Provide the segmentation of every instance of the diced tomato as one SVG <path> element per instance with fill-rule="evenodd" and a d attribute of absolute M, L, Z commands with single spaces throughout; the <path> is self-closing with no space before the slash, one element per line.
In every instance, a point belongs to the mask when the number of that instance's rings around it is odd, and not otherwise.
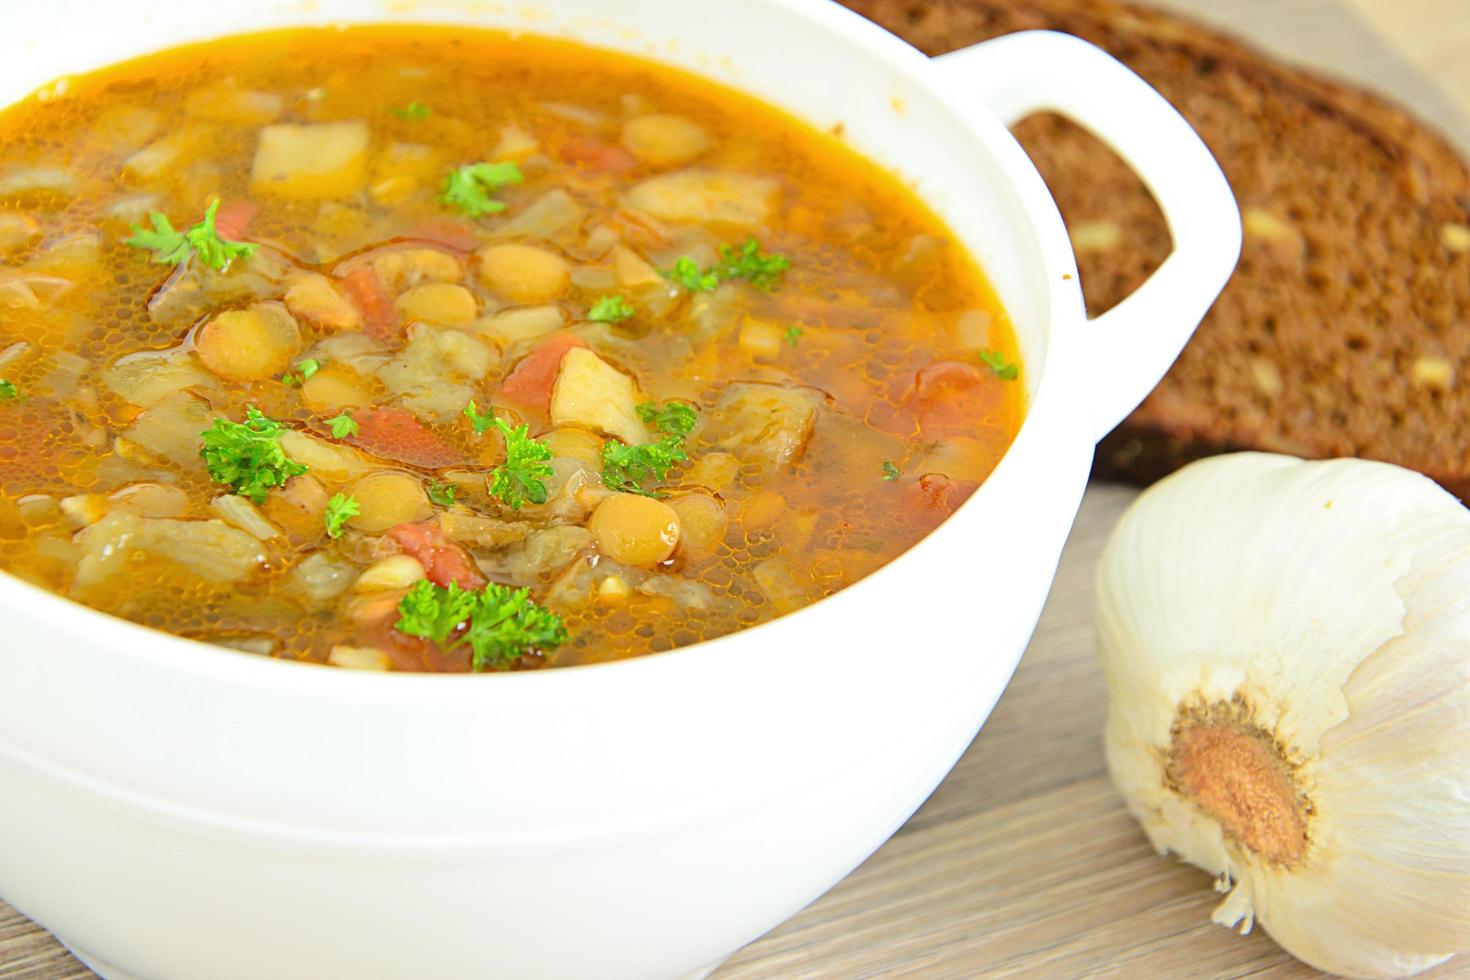
<path fill-rule="evenodd" d="M 626 174 L 638 168 L 639 164 L 635 157 L 624 148 L 590 136 L 574 136 L 563 144 L 560 150 L 560 157 L 564 162 L 593 172 L 617 175 Z"/>
<path fill-rule="evenodd" d="M 472 228 L 465 223 L 446 216 L 439 216 L 428 219 L 414 228 L 406 237 L 444 245 L 457 250 L 467 252 L 476 248 L 479 242 Z"/>
<path fill-rule="evenodd" d="M 918 424 L 928 435 L 957 434 L 973 431 L 984 417 L 1000 408 L 1005 393 L 1003 385 L 1009 383 L 999 379 L 988 368 L 957 361 L 936 361 L 917 372 L 909 403 L 915 412 Z"/>
<path fill-rule="evenodd" d="M 463 456 L 405 409 L 392 405 L 369 410 L 355 416 L 360 431 L 352 440 L 353 444 L 374 456 L 425 468 L 438 468 L 465 464 Z"/>
<path fill-rule="evenodd" d="M 922 475 L 908 487 L 918 524 L 931 529 L 948 517 L 966 500 L 971 496 L 978 485 L 971 482 L 955 481 L 942 474 L 932 473 Z"/>
<path fill-rule="evenodd" d="M 443 673 L 470 671 L 470 648 L 465 644 L 447 652 L 431 640 L 407 635 L 394 628 L 399 616 L 395 607 L 373 620 L 360 626 L 355 637 L 355 644 L 387 653 L 395 671 L 425 671 Z"/>
<path fill-rule="evenodd" d="M 404 552 L 421 563 L 429 580 L 443 587 L 454 581 L 463 589 L 480 589 L 489 581 L 481 573 L 474 561 L 464 549 L 446 538 L 437 522 L 430 521 L 396 526 L 388 531 L 388 535 Z"/>
<path fill-rule="evenodd" d="M 559 332 L 550 336 L 520 361 L 506 377 L 501 387 L 501 399 L 516 405 L 544 412 L 548 411 L 553 387 L 563 358 L 569 350 L 578 347 L 588 347 L 587 343 L 578 335 L 566 332 Z"/>
<path fill-rule="evenodd" d="M 235 200 L 222 203 L 216 214 L 215 228 L 218 234 L 222 239 L 229 241 L 244 241 L 248 226 L 259 210 L 259 205 L 249 200 Z"/>
<path fill-rule="evenodd" d="M 376 339 L 384 341 L 391 341 L 399 339 L 398 317 L 392 298 L 388 296 L 372 267 L 367 262 L 355 266 L 342 277 L 342 282 L 349 298 L 363 314 L 365 322 L 365 332 Z"/>

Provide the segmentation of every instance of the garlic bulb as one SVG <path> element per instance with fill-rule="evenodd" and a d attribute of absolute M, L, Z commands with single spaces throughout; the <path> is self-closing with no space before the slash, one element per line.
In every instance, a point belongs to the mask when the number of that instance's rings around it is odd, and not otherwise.
<path fill-rule="evenodd" d="M 1111 776 L 1154 845 L 1214 874 L 1227 895 L 1214 920 L 1247 931 L 1257 921 L 1292 955 L 1320 969 L 1353 977 L 1406 976 L 1470 948 L 1470 512 L 1425 477 L 1385 464 L 1354 460 L 1311 462 L 1261 454 L 1238 454 L 1195 463 L 1146 492 L 1122 519 L 1103 555 L 1097 586 L 1098 645 L 1111 696 L 1105 744 Z"/>

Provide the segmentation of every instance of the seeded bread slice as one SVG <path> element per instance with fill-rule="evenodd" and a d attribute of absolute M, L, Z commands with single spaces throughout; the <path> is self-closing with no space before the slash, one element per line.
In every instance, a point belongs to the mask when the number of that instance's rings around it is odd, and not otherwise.
<path fill-rule="evenodd" d="M 1230 179 L 1243 213 L 1246 241 L 1236 274 L 1164 381 L 1100 447 L 1095 474 L 1147 483 L 1201 456 L 1236 449 L 1265 449 L 1310 457 L 1359 456 L 1387 460 L 1427 473 L 1463 499 L 1470 499 L 1470 168 L 1443 140 L 1397 108 L 1374 96 L 1280 65 L 1230 39 L 1173 16 L 1101 0 L 845 0 L 851 6 L 933 55 L 1017 30 L 1044 28 L 1076 34 L 1108 50 L 1160 90 L 1201 133 Z M 1095 314 L 1112 307 L 1147 277 L 1169 251 L 1168 232 L 1151 197 L 1120 161 L 1080 129 L 1054 116 L 1024 120 L 1016 132 L 1050 185 L 1072 232 L 1089 309 Z"/>

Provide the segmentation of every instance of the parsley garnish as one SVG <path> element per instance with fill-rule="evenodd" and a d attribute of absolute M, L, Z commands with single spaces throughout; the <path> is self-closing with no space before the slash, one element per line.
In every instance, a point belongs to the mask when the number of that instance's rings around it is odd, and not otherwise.
<path fill-rule="evenodd" d="M 900 470 L 891 460 L 884 460 L 882 470 L 882 479 L 886 481 L 890 481 L 898 478 L 902 475 Z"/>
<path fill-rule="evenodd" d="M 478 672 L 509 666 L 524 655 L 553 650 L 567 641 L 568 636 L 560 617 L 531 600 L 527 588 L 515 590 L 497 583 L 490 583 L 478 592 L 463 590 L 455 582 L 444 588 L 425 580 L 417 583 L 400 601 L 396 628 L 403 633 L 432 640 L 448 651 L 467 643 L 472 648 L 471 668 Z"/>
<path fill-rule="evenodd" d="M 688 459 L 683 447 L 684 443 L 682 436 L 670 434 L 655 443 L 644 445 L 626 445 L 613 439 L 604 444 L 602 456 L 603 465 L 602 478 L 604 485 L 613 490 L 635 493 L 650 497 L 658 495 L 642 487 L 642 481 L 652 478 L 663 480 L 675 465 Z"/>
<path fill-rule="evenodd" d="M 691 292 L 709 291 L 718 287 L 722 280 L 745 279 L 757 288 L 768 292 L 779 288 L 783 274 L 792 264 L 786 256 L 762 252 L 758 239 L 751 237 L 739 246 L 720 245 L 721 260 L 710 270 L 701 270 L 694 260 L 686 256 L 677 260 L 671 269 L 661 271 L 662 275 L 672 280 Z"/>
<path fill-rule="evenodd" d="M 602 457 L 603 464 L 602 477 L 604 485 L 615 490 L 653 496 L 659 495 L 642 487 L 642 482 L 653 477 L 662 481 L 676 464 L 689 460 L 684 448 L 685 437 L 696 427 L 697 416 L 693 407 L 684 402 L 669 401 L 660 406 L 654 402 L 641 403 L 635 408 L 641 420 L 656 427 L 665 436 L 657 442 L 645 445 L 629 445 L 613 440 L 604 443 Z"/>
<path fill-rule="evenodd" d="M 427 496 L 434 504 L 447 508 L 454 505 L 459 488 L 456 484 L 435 480 L 428 485 Z"/>
<path fill-rule="evenodd" d="M 418 101 L 412 101 L 402 108 L 390 106 L 389 111 L 400 120 L 411 120 L 420 121 L 429 118 L 431 111 L 427 105 Z"/>
<path fill-rule="evenodd" d="M 654 402 L 648 402 L 637 405 L 636 410 L 641 420 L 647 424 L 654 425 L 661 433 L 683 437 L 693 431 L 697 421 L 697 416 L 693 407 L 686 403 L 677 401 L 667 401 L 660 407 Z"/>
<path fill-rule="evenodd" d="M 133 236 L 125 241 L 126 245 L 155 252 L 154 263 L 176 266 L 186 261 L 191 254 L 196 255 L 203 264 L 215 270 L 224 270 L 234 258 L 248 258 L 258 246 L 254 243 L 233 242 L 221 239 L 214 225 L 220 201 L 216 198 L 209 206 L 202 221 L 183 232 L 176 231 L 165 214 L 157 212 L 150 213 L 151 231 L 132 225 Z"/>
<path fill-rule="evenodd" d="M 289 386 L 299 387 L 320 370 L 322 366 L 321 362 L 315 359 L 306 359 L 295 365 L 295 372 L 288 371 L 282 375 L 281 382 Z"/>
<path fill-rule="evenodd" d="M 474 433 L 478 435 L 483 434 L 491 428 L 495 421 L 493 407 L 490 411 L 482 413 L 478 411 L 475 400 L 471 400 L 467 404 L 462 414 L 469 419 Z"/>
<path fill-rule="evenodd" d="M 692 259 L 686 256 L 679 258 L 671 269 L 661 271 L 661 275 L 677 283 L 689 292 L 710 291 L 718 287 L 720 278 L 715 271 L 702 271 Z"/>
<path fill-rule="evenodd" d="M 1009 381 L 1015 380 L 1018 376 L 1019 367 L 1017 363 L 1007 361 L 1003 355 L 998 352 L 984 350 L 979 352 L 979 358 L 1000 380 Z"/>
<path fill-rule="evenodd" d="M 802 329 L 799 326 L 791 325 L 786 332 L 784 336 L 784 340 L 787 345 L 793 347 L 797 346 L 803 333 Z"/>
<path fill-rule="evenodd" d="M 490 196 L 504 187 L 521 183 L 524 177 L 517 165 L 511 162 L 491 163 L 483 162 L 460 167 L 448 175 L 440 198 L 441 202 L 457 209 L 472 219 L 504 211 L 507 205 Z"/>
<path fill-rule="evenodd" d="M 282 423 L 269 419 L 253 406 L 248 406 L 244 423 L 236 423 L 222 418 L 216 419 L 213 428 L 202 432 L 203 446 L 200 453 L 212 478 L 217 482 L 231 486 L 235 492 L 259 505 L 264 503 L 269 489 L 283 485 L 290 478 L 307 473 L 307 467 L 288 459 L 279 444 L 280 435 L 287 429 Z"/>
<path fill-rule="evenodd" d="M 782 255 L 766 253 L 761 250 L 760 243 L 755 237 L 750 237 L 738 248 L 727 245 L 720 246 L 721 262 L 716 266 L 715 273 L 722 279 L 744 278 L 761 291 L 772 291 L 780 286 L 782 276 L 791 264 L 790 259 Z"/>
<path fill-rule="evenodd" d="M 431 640 L 437 644 L 444 645 L 451 635 L 463 627 L 478 604 L 478 593 L 464 590 L 454 581 L 446 587 L 440 587 L 427 580 L 420 580 L 400 600 L 398 607 L 400 617 L 394 627 L 404 634 Z"/>
<path fill-rule="evenodd" d="M 360 505 L 355 499 L 339 492 L 328 501 L 324 515 L 326 530 L 329 538 L 337 539 L 343 536 L 345 523 L 349 520 L 360 513 Z"/>
<path fill-rule="evenodd" d="M 350 409 L 346 409 L 335 417 L 325 420 L 333 437 L 339 440 L 357 436 L 360 430 L 359 424 L 351 415 Z"/>
<path fill-rule="evenodd" d="M 635 313 L 634 307 L 621 295 L 613 295 L 600 297 L 591 308 L 587 316 L 588 321 L 600 322 L 617 323 L 632 317 Z"/>
<path fill-rule="evenodd" d="M 500 418 L 493 418 L 493 423 L 504 435 L 506 446 L 506 460 L 491 473 L 488 488 L 489 493 L 517 511 L 526 503 L 543 504 L 549 498 L 545 480 L 553 476 L 554 472 L 548 461 L 552 459 L 552 452 L 545 444 L 529 436 L 529 427 L 526 423 L 515 429 Z"/>
<path fill-rule="evenodd" d="M 0 379 L 0 401 L 10 401 L 18 399 L 20 395 L 18 388 L 13 382 L 4 379 Z"/>

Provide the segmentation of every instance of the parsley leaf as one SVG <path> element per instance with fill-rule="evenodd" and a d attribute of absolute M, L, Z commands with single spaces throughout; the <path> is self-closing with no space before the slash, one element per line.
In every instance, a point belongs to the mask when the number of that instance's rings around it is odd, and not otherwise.
<path fill-rule="evenodd" d="M 321 362 L 316 359 L 306 359 L 295 365 L 295 372 L 288 371 L 282 375 L 281 380 L 284 384 L 294 387 L 301 387 L 304 382 L 318 372 L 322 366 Z"/>
<path fill-rule="evenodd" d="M 475 400 L 471 400 L 467 404 L 462 414 L 469 419 L 473 430 L 476 435 L 482 435 L 491 428 L 495 421 L 493 407 L 490 411 L 482 413 L 478 411 Z"/>
<path fill-rule="evenodd" d="M 166 215 L 158 212 L 150 213 L 151 231 L 132 225 L 133 236 L 125 241 L 126 245 L 156 252 L 153 261 L 158 264 L 175 265 L 183 263 L 192 255 L 196 255 L 203 264 L 215 270 L 224 270 L 234 258 L 248 258 L 258 246 L 254 243 L 233 242 L 221 239 L 214 223 L 221 202 L 216 198 L 209 206 L 202 221 L 183 232 L 175 230 Z"/>
<path fill-rule="evenodd" d="M 786 332 L 784 336 L 784 340 L 787 345 L 793 347 L 797 346 L 803 333 L 802 329 L 799 326 L 791 325 Z"/>
<path fill-rule="evenodd" d="M 473 219 L 503 211 L 508 206 L 490 196 L 504 187 L 521 183 L 524 177 L 517 165 L 511 162 L 491 163 L 482 162 L 460 167 L 447 176 L 440 199 L 442 203 L 455 208 Z"/>
<path fill-rule="evenodd" d="M 400 601 L 396 628 L 405 634 L 430 639 L 449 651 L 467 643 L 472 648 L 471 667 L 476 672 L 507 667 L 526 654 L 551 651 L 569 640 L 560 616 L 531 601 L 528 588 L 514 589 L 492 582 L 478 592 L 461 589 L 456 583 L 441 587 L 425 580 L 418 583 Z"/>
<path fill-rule="evenodd" d="M 710 291 L 718 287 L 720 280 L 716 272 L 712 270 L 707 272 L 701 271 L 698 265 L 688 256 L 679 258 L 671 269 L 660 270 L 660 274 L 680 285 L 689 292 Z"/>
<path fill-rule="evenodd" d="M 431 111 L 427 105 L 418 101 L 412 101 L 403 107 L 390 107 L 389 111 L 400 120 L 409 120 L 420 121 L 429 118 Z"/>
<path fill-rule="evenodd" d="M 890 481 L 898 478 L 902 475 L 900 470 L 891 460 L 884 460 L 882 470 L 882 479 L 886 481 Z"/>
<path fill-rule="evenodd" d="M 0 379 L 0 401 L 10 401 L 18 399 L 20 395 L 18 388 L 13 382 L 4 379 Z"/>
<path fill-rule="evenodd" d="M 200 453 L 212 478 L 217 482 L 231 486 L 235 492 L 259 505 L 264 504 L 269 489 L 282 485 L 294 476 L 305 474 L 308 468 L 287 458 L 279 443 L 279 438 L 286 428 L 282 423 L 269 419 L 253 406 L 248 406 L 244 423 L 237 423 L 221 418 L 216 419 L 213 427 L 201 433 L 203 444 Z"/>
<path fill-rule="evenodd" d="M 452 506 L 455 502 L 459 487 L 452 483 L 435 480 L 430 483 L 427 489 L 427 495 L 432 503 L 447 508 Z"/>
<path fill-rule="evenodd" d="M 504 435 L 506 446 L 506 460 L 491 473 L 488 488 L 489 493 L 517 511 L 528 501 L 533 504 L 544 504 L 549 497 L 545 481 L 555 473 L 548 461 L 552 458 L 552 452 L 546 444 L 529 436 L 529 427 L 526 423 L 515 429 L 500 418 L 494 418 L 493 423 Z"/>
<path fill-rule="evenodd" d="M 400 617 L 394 627 L 406 635 L 429 639 L 443 647 L 451 634 L 463 627 L 477 605 L 478 593 L 462 589 L 454 581 L 444 588 L 426 580 L 420 580 L 401 599 L 398 606 Z"/>
<path fill-rule="evenodd" d="M 357 436 L 360 430 L 359 423 L 351 417 L 351 409 L 346 409 L 337 416 L 325 420 L 330 429 L 333 438 L 344 439 Z"/>
<path fill-rule="evenodd" d="M 608 441 L 603 445 L 602 459 L 603 463 L 602 478 L 604 485 L 611 489 L 651 496 L 657 495 L 642 486 L 643 481 L 652 478 L 664 480 L 675 465 L 688 459 L 683 447 L 684 441 L 682 435 L 670 434 L 657 442 L 645 445 L 627 445 L 615 440 Z"/>
<path fill-rule="evenodd" d="M 990 368 L 997 378 L 1004 381 L 1013 381 L 1018 377 L 1019 367 L 1016 363 L 1007 361 L 1003 355 L 998 352 L 985 350 L 979 352 L 979 358 L 986 366 Z"/>
<path fill-rule="evenodd" d="M 769 292 L 779 288 L 783 274 L 791 265 L 790 259 L 782 255 L 766 253 L 761 250 L 760 243 L 755 237 L 750 237 L 738 248 L 727 245 L 720 246 L 721 261 L 714 271 L 722 279 L 744 278 L 760 290 Z"/>
<path fill-rule="evenodd" d="M 667 401 L 660 407 L 654 402 L 648 402 L 637 405 L 636 410 L 641 420 L 647 424 L 653 425 L 663 434 L 685 437 L 693 430 L 697 422 L 697 416 L 693 407 L 686 403 L 677 401 Z"/>
<path fill-rule="evenodd" d="M 360 513 L 360 504 L 352 497 L 339 493 L 328 500 L 324 515 L 324 519 L 328 536 L 333 539 L 340 539 L 344 532 L 344 527 L 347 521 Z"/>
<path fill-rule="evenodd" d="M 587 314 L 588 321 L 599 322 L 617 323 L 632 317 L 635 313 L 635 308 L 621 295 L 613 295 L 600 297 Z"/>

